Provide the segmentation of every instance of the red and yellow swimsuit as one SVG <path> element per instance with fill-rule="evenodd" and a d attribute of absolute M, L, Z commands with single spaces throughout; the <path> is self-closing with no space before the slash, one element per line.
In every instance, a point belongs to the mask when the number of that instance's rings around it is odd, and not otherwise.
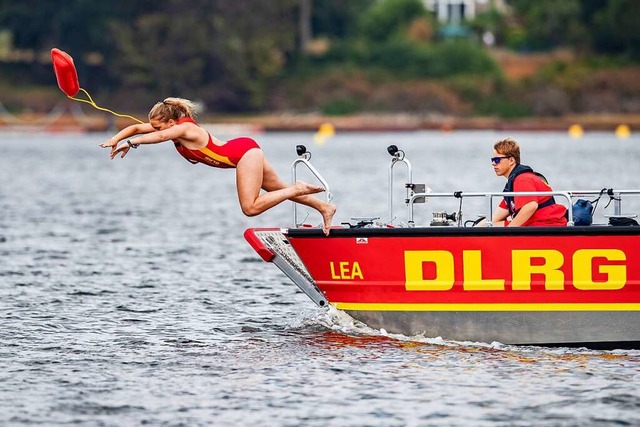
<path fill-rule="evenodd" d="M 253 139 L 246 137 L 236 138 L 228 141 L 223 145 L 214 144 L 210 134 L 209 139 L 205 147 L 198 150 L 192 150 L 185 147 L 177 141 L 173 140 L 176 149 L 186 160 L 193 164 L 202 163 L 213 167 L 224 168 L 235 168 L 244 154 L 251 149 L 260 147 Z M 177 124 L 186 123 L 198 124 L 192 119 L 188 118 L 182 118 L 177 121 Z"/>

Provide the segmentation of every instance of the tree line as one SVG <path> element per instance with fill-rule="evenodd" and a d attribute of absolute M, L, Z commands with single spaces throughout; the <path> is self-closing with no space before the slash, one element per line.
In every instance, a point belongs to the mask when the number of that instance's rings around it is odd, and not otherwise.
<path fill-rule="evenodd" d="M 420 0 L 217 0 L 113 1 L 73 0 L 24 1 L 0 0 L 0 58 L 1 78 L 5 84 L 49 84 L 54 81 L 49 64 L 36 61 L 11 61 L 11 52 L 46 53 L 55 46 L 73 55 L 80 77 L 81 85 L 92 93 L 126 108 L 141 109 L 166 96 L 182 96 L 200 101 L 211 111 L 238 112 L 260 111 L 279 105 L 279 97 L 298 98 L 280 104 L 287 107 L 305 105 L 309 101 L 299 88 L 315 77 L 338 72 L 366 73 L 369 80 L 445 79 L 472 80 L 480 76 L 500 85 L 500 69 L 481 46 L 481 35 L 490 30 L 498 46 L 521 51 L 537 51 L 565 47 L 584 55 L 602 55 L 620 61 L 634 62 L 640 58 L 640 3 L 632 0 L 510 0 L 507 15 L 492 9 L 466 24 L 473 32 L 454 41 L 443 36 L 442 26 Z M 351 108 L 334 101 L 334 110 L 348 112 Z"/>

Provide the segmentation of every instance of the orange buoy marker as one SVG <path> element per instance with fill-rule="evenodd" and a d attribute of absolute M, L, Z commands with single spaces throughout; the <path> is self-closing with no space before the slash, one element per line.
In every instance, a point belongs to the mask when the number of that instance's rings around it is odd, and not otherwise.
<path fill-rule="evenodd" d="M 568 132 L 569 136 L 573 138 L 580 138 L 584 135 L 584 131 L 582 127 L 578 124 L 573 124 L 569 127 Z"/>
<path fill-rule="evenodd" d="M 139 123 L 145 123 L 133 116 L 120 114 L 108 109 L 97 106 L 87 91 L 80 87 L 76 68 L 73 61 L 72 57 L 65 52 L 54 47 L 51 51 L 51 56 L 54 70 L 59 88 L 71 99 L 77 101 L 87 103 L 99 110 L 108 112 L 119 117 L 129 118 Z M 78 98 L 74 97 L 81 91 L 87 96 L 88 100 Z"/>
<path fill-rule="evenodd" d="M 616 127 L 615 132 L 616 137 L 621 139 L 625 139 L 630 137 L 631 133 L 630 127 L 625 124 L 621 124 Z"/>

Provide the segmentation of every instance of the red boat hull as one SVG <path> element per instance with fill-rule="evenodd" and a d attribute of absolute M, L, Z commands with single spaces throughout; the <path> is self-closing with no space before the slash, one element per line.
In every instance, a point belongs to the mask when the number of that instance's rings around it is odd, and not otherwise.
<path fill-rule="evenodd" d="M 585 227 L 522 228 L 516 229 L 439 227 L 405 229 L 368 228 L 332 230 L 331 236 L 325 237 L 318 230 L 290 229 L 286 237 L 320 290 L 331 304 L 373 327 L 410 335 L 420 333 L 458 340 L 495 341 L 518 343 L 577 343 L 607 341 L 640 341 L 637 325 L 640 320 L 640 232 L 637 227 Z M 593 326 L 596 321 L 607 327 Z"/>
<path fill-rule="evenodd" d="M 395 236 L 391 233 L 383 234 L 362 233 L 358 235 L 332 238 L 312 238 L 290 233 L 289 240 L 318 286 L 332 303 L 343 309 L 361 309 L 375 305 L 376 309 L 411 310 L 544 310 L 626 310 L 640 308 L 640 238 L 636 235 L 605 236 L 601 235 L 440 235 Z"/>

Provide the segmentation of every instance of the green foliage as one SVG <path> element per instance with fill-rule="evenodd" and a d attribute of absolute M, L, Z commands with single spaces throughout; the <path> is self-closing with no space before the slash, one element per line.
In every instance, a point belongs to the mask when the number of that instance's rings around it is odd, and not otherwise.
<path fill-rule="evenodd" d="M 352 98 L 342 98 L 327 100 L 320 108 L 321 113 L 326 115 L 333 116 L 339 116 L 353 114 L 361 110 L 361 106 L 359 102 Z"/>
<path fill-rule="evenodd" d="M 487 75 L 497 77 L 500 73 L 498 66 L 485 51 L 473 42 L 465 40 L 451 41 L 439 44 L 431 44 L 417 43 L 406 39 L 394 38 L 388 41 L 379 43 L 346 43 L 336 44 L 326 56 L 315 60 L 314 64 L 318 67 L 327 67 L 337 63 L 343 63 L 367 69 L 384 71 L 396 78 L 408 79 L 419 78 L 446 78 L 458 75 L 472 74 Z"/>
<path fill-rule="evenodd" d="M 523 92 L 522 88 L 515 84 L 508 84 L 503 78 L 489 78 L 461 76 L 451 80 L 449 83 L 452 89 L 466 100 L 475 106 L 475 112 L 482 115 L 498 116 L 505 118 L 515 118 L 528 116 L 532 114 L 532 109 L 522 98 Z"/>
<path fill-rule="evenodd" d="M 581 11 L 581 0 L 538 0 L 534 1 L 524 0 L 513 0 L 510 2 L 521 18 L 526 34 L 527 46 L 531 49 L 547 49 L 560 46 L 573 45 L 587 38 L 588 32 L 584 25 L 579 19 Z"/>
<path fill-rule="evenodd" d="M 450 76 L 460 74 L 465 74 L 486 75 L 498 77 L 500 73 L 498 66 L 490 57 L 485 50 L 479 48 L 474 42 L 462 40 L 445 43 L 434 46 L 434 56 L 436 60 L 433 69 L 434 75 Z"/>
<path fill-rule="evenodd" d="M 376 3 L 363 13 L 359 23 L 359 36 L 374 42 L 381 42 L 385 41 L 404 30 L 415 18 L 426 15 L 426 11 L 423 4 L 420 0 L 383 0 Z"/>
<path fill-rule="evenodd" d="M 142 88 L 160 98 L 168 96 L 181 96 L 201 100 L 212 110 L 237 111 L 253 111 L 264 107 L 268 92 L 274 80 L 284 71 L 286 55 L 295 49 L 295 38 L 293 12 L 296 3 L 291 0 L 275 2 L 264 2 L 259 0 L 236 2 L 200 0 L 192 1 L 189 8 L 184 8 L 182 0 L 167 0 L 152 11 L 141 15 L 132 22 L 114 22 L 111 27 L 116 47 L 120 54 L 113 62 L 112 71 L 122 79 L 123 85 L 128 88 Z"/>
<path fill-rule="evenodd" d="M 476 45 L 467 41 L 459 40 L 431 46 L 416 46 L 406 48 L 402 62 L 398 62 L 398 72 L 402 72 L 402 68 L 406 67 L 411 76 L 434 77 L 449 77 L 461 74 L 486 74 L 496 71 L 496 66 L 483 50 Z"/>
<path fill-rule="evenodd" d="M 533 112 L 531 107 L 519 100 L 514 100 L 499 96 L 497 97 L 491 97 L 483 100 L 476 105 L 476 111 L 482 115 L 498 116 L 504 118 L 517 118 L 531 116 Z"/>
<path fill-rule="evenodd" d="M 360 65 L 378 67 L 389 71 L 398 76 L 403 78 L 420 77 L 440 77 L 438 70 L 434 75 L 434 66 L 437 61 L 434 57 L 433 51 L 429 46 L 417 44 L 407 40 L 395 39 L 388 42 L 370 45 L 370 55 L 367 62 Z"/>
<path fill-rule="evenodd" d="M 523 114 L 515 105 L 523 100 L 505 96 L 500 69 L 475 40 L 441 41 L 432 39 L 438 25 L 421 0 L 311 0 L 313 37 L 321 37 L 327 43 L 313 54 L 299 51 L 300 0 L 191 0 L 166 0 L 162 2 L 117 0 L 106 2 L 90 0 L 0 0 L 0 31 L 3 35 L 1 56 L 11 52 L 32 57 L 28 60 L 0 58 L 0 79 L 9 87 L 32 84 L 55 88 L 55 79 L 47 59 L 50 48 L 58 47 L 73 55 L 82 85 L 104 103 L 135 110 L 147 109 L 151 103 L 169 95 L 182 96 L 202 101 L 210 111 L 240 112 L 265 110 L 272 103 L 278 82 L 316 79 L 334 69 L 351 69 L 360 75 L 367 89 L 352 85 L 353 96 L 331 96 L 314 105 L 303 105 L 339 115 L 375 105 L 365 101 L 368 86 L 385 85 L 384 100 L 399 99 L 421 84 L 447 85 L 458 94 L 440 93 L 444 112 L 461 98 L 479 106 L 481 111 L 499 114 Z M 493 32 L 499 45 L 523 50 L 568 48 L 586 59 L 578 66 L 565 63 L 552 64 L 530 81 L 538 85 L 556 85 L 572 96 L 594 68 L 623 66 L 640 60 L 640 3 L 636 0 L 507 0 L 513 14 L 505 16 L 492 9 L 477 16 L 471 27 L 478 35 L 487 29 Z M 428 85 L 421 87 L 425 94 L 431 94 L 434 88 Z M 402 105 L 396 100 L 379 105 Z"/>
<path fill-rule="evenodd" d="M 504 39 L 504 45 L 508 48 L 512 50 L 521 51 L 525 51 L 530 50 L 526 32 L 522 28 L 518 27 L 506 28 Z"/>
<path fill-rule="evenodd" d="M 633 0 L 608 0 L 605 7 L 594 12 L 593 17 L 594 29 L 593 33 L 594 47 L 597 52 L 619 52 L 629 55 L 631 58 L 640 59 L 640 2 Z"/>
<path fill-rule="evenodd" d="M 617 55 L 626 55 L 636 60 L 640 59 L 640 3 L 636 0 L 538 0 L 534 1 L 524 0 L 510 0 L 510 4 L 521 21 L 521 31 L 516 35 L 512 35 L 511 46 L 518 46 L 530 49 L 548 49 L 561 46 L 573 48 L 580 52 L 592 51 Z"/>
<path fill-rule="evenodd" d="M 499 12 L 494 8 L 492 8 L 487 11 L 478 14 L 473 21 L 469 24 L 471 28 L 475 30 L 480 37 L 485 31 L 489 31 L 494 35 L 496 44 L 503 45 L 506 39 L 508 28 L 508 24 L 507 17 L 503 14 Z"/>
<path fill-rule="evenodd" d="M 337 40 L 356 36 L 358 33 L 358 20 L 361 19 L 362 13 L 370 8 L 377 0 L 313 0 L 313 7 L 312 26 L 315 37 L 326 37 Z"/>

